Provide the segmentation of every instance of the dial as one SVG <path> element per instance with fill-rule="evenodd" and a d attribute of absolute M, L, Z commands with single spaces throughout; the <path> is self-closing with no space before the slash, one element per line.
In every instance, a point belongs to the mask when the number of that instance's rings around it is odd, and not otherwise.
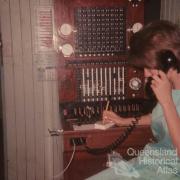
<path fill-rule="evenodd" d="M 67 43 L 68 44 L 65 44 L 59 47 L 59 48 L 62 52 L 64 56 L 65 57 L 69 57 L 74 53 L 74 49 L 73 49 L 72 45 Z"/>
<path fill-rule="evenodd" d="M 135 33 L 139 31 L 143 26 L 141 23 L 138 22 L 134 24 L 132 28 L 133 33 Z"/>
<path fill-rule="evenodd" d="M 129 87 L 134 90 L 139 90 L 141 86 L 142 83 L 140 79 L 136 77 L 132 78 L 129 82 Z"/>
<path fill-rule="evenodd" d="M 62 24 L 59 30 L 59 33 L 65 36 L 69 36 L 72 32 L 73 30 L 71 25 L 66 23 L 64 24 Z"/>

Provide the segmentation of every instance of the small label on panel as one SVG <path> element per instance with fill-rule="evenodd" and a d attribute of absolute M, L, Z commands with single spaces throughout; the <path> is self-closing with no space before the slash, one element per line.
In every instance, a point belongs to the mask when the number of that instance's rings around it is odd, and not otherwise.
<path fill-rule="evenodd" d="M 53 51 L 54 50 L 53 41 L 53 17 L 52 6 L 41 6 L 36 8 L 36 31 L 35 29 L 36 35 L 36 52 L 38 53 L 42 52 L 46 52 Z"/>
<path fill-rule="evenodd" d="M 58 62 L 57 53 L 54 48 L 53 37 L 53 10 L 52 6 L 37 6 L 35 9 L 36 14 L 35 15 L 35 42 L 35 49 L 34 60 L 38 73 L 38 80 L 55 80 L 57 79 L 56 74 L 56 67 L 58 66 Z"/>
<path fill-rule="evenodd" d="M 58 66 L 58 57 L 56 53 L 57 52 L 52 52 L 52 53 L 36 54 L 34 60 L 36 64 L 36 67 L 39 68 L 54 68 Z"/>
<path fill-rule="evenodd" d="M 38 68 L 38 80 L 43 81 L 56 81 L 58 79 L 57 70 L 56 68 Z"/>

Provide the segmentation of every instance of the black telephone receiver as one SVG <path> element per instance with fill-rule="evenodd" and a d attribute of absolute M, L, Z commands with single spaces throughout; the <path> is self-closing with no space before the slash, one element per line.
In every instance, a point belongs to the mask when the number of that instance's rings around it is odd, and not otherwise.
<path fill-rule="evenodd" d="M 158 64 L 158 69 L 162 70 L 163 72 L 167 73 L 170 68 L 172 68 L 177 69 L 178 73 L 180 71 L 179 64 L 178 65 L 178 60 L 175 55 L 171 50 L 167 50 L 166 49 L 159 51 L 157 54 L 157 58 L 159 63 Z M 149 99 L 153 101 L 157 101 L 156 96 L 155 96 L 153 91 L 151 87 L 150 87 L 152 79 L 152 77 L 149 77 L 147 80 L 145 88 L 145 92 L 148 98 Z"/>
<path fill-rule="evenodd" d="M 161 70 L 166 73 L 167 73 L 170 68 L 172 68 L 177 69 L 178 73 L 180 69 L 179 66 L 178 60 L 174 53 L 170 50 L 163 49 L 165 50 L 162 50 L 157 53 L 157 57 L 159 61 L 159 64 L 158 65 L 160 70 Z"/>

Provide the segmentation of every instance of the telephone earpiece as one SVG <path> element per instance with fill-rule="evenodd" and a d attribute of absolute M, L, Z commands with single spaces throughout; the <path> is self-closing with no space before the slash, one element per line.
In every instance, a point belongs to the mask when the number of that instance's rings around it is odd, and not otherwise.
<path fill-rule="evenodd" d="M 158 65 L 157 63 L 157 68 L 161 70 L 166 73 L 167 73 L 170 68 L 176 69 L 179 73 L 180 71 L 180 67 L 179 62 L 175 55 L 171 50 L 164 49 L 160 51 L 155 55 L 157 55 Z M 145 92 L 148 98 L 149 99 L 156 104 L 157 100 L 157 99 L 151 87 L 152 76 L 151 78 L 150 76 L 147 80 L 145 88 Z"/>
<path fill-rule="evenodd" d="M 171 50 L 167 50 L 165 49 L 163 50 L 162 50 L 157 53 L 157 57 L 159 61 L 158 68 L 159 69 L 166 73 L 167 73 L 170 68 L 177 69 L 178 73 L 180 70 L 178 60 L 175 55 Z"/>

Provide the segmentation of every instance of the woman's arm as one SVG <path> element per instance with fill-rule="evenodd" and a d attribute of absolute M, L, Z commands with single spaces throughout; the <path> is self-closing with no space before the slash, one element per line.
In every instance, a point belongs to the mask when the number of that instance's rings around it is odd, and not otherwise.
<path fill-rule="evenodd" d="M 177 149 L 178 156 L 180 157 L 180 118 L 177 112 L 176 107 L 173 101 L 172 96 L 172 86 L 165 73 L 161 71 L 159 71 L 159 75 L 157 75 L 153 76 L 152 86 L 151 86 L 157 98 L 163 109 L 164 115 L 167 122 L 168 129 L 173 143 L 175 148 Z"/>
<path fill-rule="evenodd" d="M 163 105 L 162 108 L 163 106 L 164 116 L 165 114 L 165 119 L 166 119 L 169 131 L 171 137 L 174 145 L 177 150 L 178 155 L 180 158 L 180 137 L 179 139 L 180 135 L 180 118 L 177 112 L 176 107 L 173 101 L 172 101 L 168 103 Z"/>
<path fill-rule="evenodd" d="M 111 111 L 104 111 L 103 114 L 103 121 L 104 123 L 113 122 L 117 125 L 120 126 L 128 125 L 134 120 L 136 119 L 133 117 L 128 118 L 124 118 L 119 116 L 115 113 Z M 149 115 L 145 115 L 141 117 L 140 118 L 138 124 L 141 125 L 149 125 L 151 122 L 151 114 L 147 114 Z"/>

